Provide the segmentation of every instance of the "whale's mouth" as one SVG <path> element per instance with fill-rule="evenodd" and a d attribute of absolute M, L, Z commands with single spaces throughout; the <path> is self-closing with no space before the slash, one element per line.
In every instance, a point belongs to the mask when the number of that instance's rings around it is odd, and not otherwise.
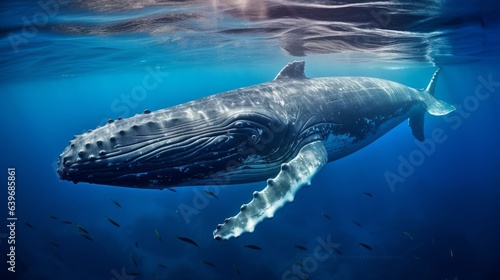
<path fill-rule="evenodd" d="M 156 174 L 156 180 L 147 179 L 153 184 L 157 181 L 168 182 L 172 184 L 178 184 L 184 181 L 183 178 L 194 170 L 198 170 L 189 178 L 205 176 L 208 171 L 214 167 L 214 159 L 220 161 L 226 158 L 236 159 L 234 155 L 238 154 L 237 147 L 230 147 L 232 143 L 244 140 L 243 135 L 224 136 L 216 135 L 207 135 L 197 138 L 193 137 L 182 139 L 172 140 L 165 136 L 157 136 L 144 141 L 139 141 L 129 145 L 117 146 L 110 152 L 99 157 L 78 157 L 76 161 L 68 161 L 68 157 L 63 157 L 59 172 L 61 179 L 75 181 L 75 182 L 84 181 L 103 184 L 118 185 L 128 185 L 133 182 L 140 185 L 146 183 L 138 178 L 145 177 L 150 178 L 152 174 Z M 207 172 L 202 171 L 203 166 L 207 167 Z"/>
<path fill-rule="evenodd" d="M 58 172 L 61 180 L 120 186 L 141 187 L 155 187 L 181 185 L 195 185 L 221 179 L 225 176 L 232 176 L 239 182 L 262 180 L 261 177 L 269 175 L 268 169 L 275 169 L 275 161 L 259 156 L 263 154 L 273 154 L 273 143 L 265 140 L 276 133 L 269 128 L 273 118 L 264 114 L 252 112 L 252 114 L 235 113 L 229 116 L 192 121 L 176 120 L 175 123 L 149 121 L 145 123 L 131 125 L 125 120 L 120 120 L 76 137 L 59 157 Z"/>

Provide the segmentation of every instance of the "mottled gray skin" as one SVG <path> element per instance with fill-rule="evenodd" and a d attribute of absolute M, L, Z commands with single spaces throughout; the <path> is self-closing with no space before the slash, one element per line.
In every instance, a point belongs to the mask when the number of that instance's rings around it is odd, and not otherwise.
<path fill-rule="evenodd" d="M 59 174 L 61 179 L 77 182 L 85 182 L 108 185 L 144 188 L 160 188 L 189 185 L 234 184 L 263 181 L 278 174 L 281 164 L 292 159 L 305 144 L 322 139 L 328 152 L 328 160 L 332 161 L 356 151 L 372 142 L 408 118 L 425 112 L 421 91 L 390 81 L 372 78 L 355 77 L 322 78 L 308 79 L 303 76 L 304 63 L 296 62 L 289 75 L 283 71 L 274 81 L 213 95 L 176 106 L 115 121 L 84 134 L 75 137 L 59 157 Z"/>

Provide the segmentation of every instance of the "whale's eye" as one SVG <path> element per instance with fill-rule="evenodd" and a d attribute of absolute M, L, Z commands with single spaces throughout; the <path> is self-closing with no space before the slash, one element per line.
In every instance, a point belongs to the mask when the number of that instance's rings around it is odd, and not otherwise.
<path fill-rule="evenodd" d="M 250 145 L 254 145 L 258 143 L 259 139 L 258 135 L 254 134 L 253 134 L 249 137 L 248 142 Z"/>

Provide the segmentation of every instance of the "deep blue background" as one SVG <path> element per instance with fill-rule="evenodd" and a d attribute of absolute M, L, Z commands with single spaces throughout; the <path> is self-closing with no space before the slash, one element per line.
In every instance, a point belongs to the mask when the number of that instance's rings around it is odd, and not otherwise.
<path fill-rule="evenodd" d="M 156 110 L 219 92 L 271 80 L 287 62 L 299 59 L 267 46 L 265 56 L 252 55 L 254 50 L 242 47 L 238 54 L 219 48 L 214 56 L 191 54 L 196 59 L 186 64 L 175 61 L 175 53 L 163 53 L 154 45 L 134 46 L 134 36 L 142 44 L 144 35 L 81 37 L 43 31 L 34 40 L 46 42 L 76 42 L 83 40 L 100 54 L 102 44 L 116 47 L 115 43 L 120 42 L 119 51 L 112 60 L 120 69 L 105 69 L 110 61 L 94 57 L 91 47 L 84 49 L 60 68 L 50 69 L 44 67 L 44 59 L 70 57 L 73 49 L 47 47 L 46 57 L 30 52 L 45 46 L 27 45 L 27 52 L 13 53 L 5 36 L 3 42 L 0 112 L 1 144 L 0 153 L 1 184 L 0 201 L 6 206 L 7 167 L 16 167 L 17 183 L 16 274 L 6 273 L 6 227 L 0 227 L 1 279 L 155 279 L 155 274 L 161 279 L 295 279 L 302 274 L 286 276 L 294 267 L 309 275 L 309 279 L 497 279 L 500 275 L 500 212 L 499 167 L 500 119 L 497 110 L 500 105 L 500 72 L 498 68 L 498 52 L 477 50 L 477 57 L 450 56 L 446 60 L 436 90 L 436 97 L 463 109 L 446 117 L 426 116 L 425 132 L 428 137 L 437 129 L 444 131 L 446 140 L 435 147 L 404 181 L 391 188 L 384 177 L 387 172 L 397 173 L 402 158 L 408 160 L 420 150 L 405 122 L 374 143 L 353 155 L 329 164 L 316 176 L 311 187 L 301 190 L 294 201 L 258 226 L 255 232 L 230 241 L 213 241 L 212 230 L 225 218 L 236 214 L 241 204 L 249 202 L 253 191 L 263 189 L 264 183 L 205 188 L 218 194 L 218 200 L 204 194 L 204 188 L 178 187 L 177 192 L 120 188 L 59 181 L 55 168 L 57 158 L 73 135 L 95 127 L 110 118 L 129 117 L 146 109 Z M 427 62 L 395 61 L 383 64 L 354 62 L 361 54 L 349 53 L 339 62 L 336 56 L 315 54 L 303 58 L 306 62 L 306 75 L 310 77 L 358 75 L 385 78 L 417 88 L 425 87 L 436 67 Z M 158 69 L 163 75 L 156 87 L 139 100 L 127 105 L 121 98 L 130 95 L 150 72 L 146 69 Z M 317 239 L 334 241 L 342 254 L 324 251 Z M 74 225 L 62 224 L 60 219 L 83 225 L 94 241 L 83 238 Z M 187 220 L 177 211 L 202 204 Z M 136 50 L 150 47 L 147 59 L 132 59 Z M 177 239 L 176 235 L 189 237 L 199 244 L 199 249 Z M 498 40 L 493 23 L 484 45 Z M 328 256 L 322 262 L 314 259 L 315 248 Z M 476 26 L 460 26 L 460 30 L 477 34 Z M 489 97 L 479 100 L 475 96 L 478 86 L 481 93 L 489 93 Z M 140 276 L 119 277 L 123 272 L 141 272 Z M 105 219 L 106 214 L 122 226 L 115 227 Z M 18 58 L 24 54 L 29 64 L 20 66 Z M 14 30 L 4 21 L 4 36 Z M 246 243 L 260 246 L 261 251 L 245 248 Z M 492 80 L 496 83 L 488 89 L 481 80 Z M 97 71 L 78 71 L 78 64 Z M 488 3 L 480 2 L 478 10 L 487 10 Z M 8 211 L 4 206 L 0 216 L 4 222 Z M 241 60 L 217 59 L 225 57 L 247 57 Z M 368 244 L 373 250 L 364 249 L 358 242 Z M 295 245 L 306 246 L 308 251 L 298 250 Z M 155 228 L 161 234 L 162 242 L 155 236 Z M 459 45 L 467 45 L 463 33 Z M 216 268 L 203 264 L 202 260 L 215 264 Z M 18 21 L 20 13 L 13 13 L 12 18 Z M 118 201 L 123 208 L 116 207 L 112 200 Z"/>

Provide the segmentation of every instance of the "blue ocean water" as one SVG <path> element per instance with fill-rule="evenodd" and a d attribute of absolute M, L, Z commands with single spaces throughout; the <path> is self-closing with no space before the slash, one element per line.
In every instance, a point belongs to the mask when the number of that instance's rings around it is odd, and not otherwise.
<path fill-rule="evenodd" d="M 44 0 L 1 2 L 0 7 L 0 59 L 1 181 L 2 225 L 0 229 L 1 279 L 403 279 L 500 279 L 500 215 L 499 166 L 500 118 L 496 110 L 500 105 L 500 31 L 499 8 L 494 1 L 290 1 L 89 1 Z M 416 88 L 425 87 L 436 68 L 442 67 L 435 96 L 457 107 L 457 111 L 446 117 L 426 116 L 425 131 L 427 141 L 419 145 L 405 122 L 363 150 L 325 166 L 308 187 L 300 191 L 292 203 L 279 210 L 273 219 L 262 222 L 254 232 L 229 241 L 214 241 L 212 233 L 216 225 L 239 210 L 239 206 L 250 201 L 252 192 L 264 188 L 264 182 L 243 185 L 175 188 L 177 192 L 114 187 L 59 181 L 56 159 L 72 137 L 118 117 L 130 117 L 147 109 L 157 110 L 227 90 L 266 82 L 273 79 L 286 62 L 305 60 L 307 77 L 340 76 L 367 76 L 388 79 Z M 8 187 L 8 168 L 15 168 L 15 230 L 9 230 Z M 180 235 L 195 240 L 199 248 L 178 239 Z M 206 194 L 204 190 L 214 191 L 218 199 Z M 15 273 L 8 269 L 15 258 Z M 261 250 L 244 247 L 249 244 L 259 246 Z"/>

